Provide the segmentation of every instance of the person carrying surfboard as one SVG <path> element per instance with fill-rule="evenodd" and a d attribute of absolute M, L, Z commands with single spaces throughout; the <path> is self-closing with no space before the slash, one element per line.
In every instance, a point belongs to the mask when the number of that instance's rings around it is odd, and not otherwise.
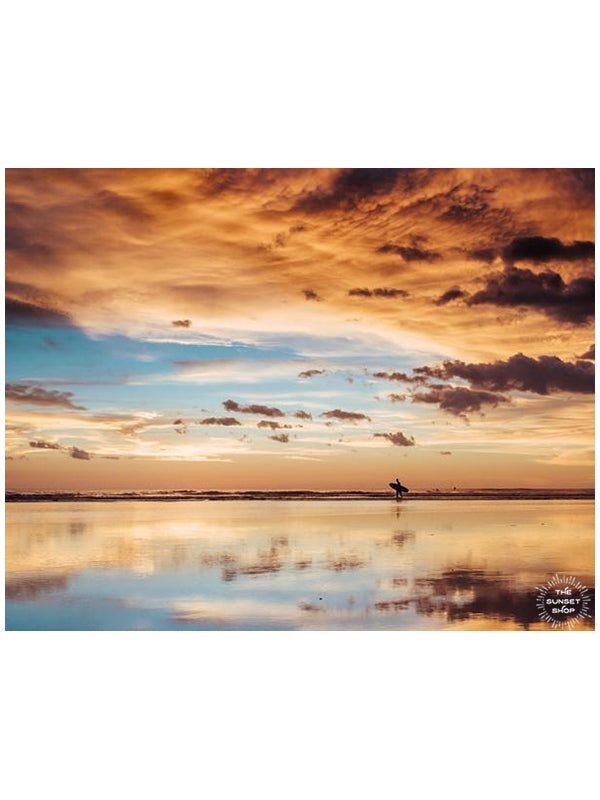
<path fill-rule="evenodd" d="M 395 483 L 393 482 L 389 483 L 390 488 L 394 489 L 396 493 L 396 499 L 397 501 L 402 499 L 402 493 L 408 493 L 409 489 L 401 484 L 397 477 Z"/>

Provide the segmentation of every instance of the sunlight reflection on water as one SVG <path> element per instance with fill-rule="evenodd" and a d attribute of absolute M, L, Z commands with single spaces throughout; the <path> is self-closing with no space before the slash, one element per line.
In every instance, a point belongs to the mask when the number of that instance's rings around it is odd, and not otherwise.
<path fill-rule="evenodd" d="M 592 588 L 594 584 L 594 502 L 586 500 L 528 501 L 404 501 L 343 501 L 102 502 L 20 503 L 6 505 L 6 627 L 10 630 L 156 629 L 161 630 L 339 630 L 547 629 L 537 616 L 535 588 L 556 572 L 572 574 Z"/>

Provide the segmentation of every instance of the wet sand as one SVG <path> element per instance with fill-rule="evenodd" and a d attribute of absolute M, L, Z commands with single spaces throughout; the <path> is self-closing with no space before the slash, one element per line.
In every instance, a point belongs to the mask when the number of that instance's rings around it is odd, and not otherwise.
<path fill-rule="evenodd" d="M 221 503 L 199 502 L 170 496 L 171 502 L 153 499 L 84 498 L 79 500 L 14 502 L 6 506 L 6 626 L 8 630 L 349 630 L 547 630 L 536 609 L 536 588 L 557 572 L 572 575 L 589 587 L 594 588 L 594 503 L 588 499 L 513 498 L 509 504 L 479 496 L 476 501 L 454 496 L 451 503 L 425 497 L 395 502 L 391 497 L 311 498 L 303 494 L 302 499 L 253 499 L 220 497 Z M 592 630 L 594 618 L 579 623 L 574 630 Z"/>

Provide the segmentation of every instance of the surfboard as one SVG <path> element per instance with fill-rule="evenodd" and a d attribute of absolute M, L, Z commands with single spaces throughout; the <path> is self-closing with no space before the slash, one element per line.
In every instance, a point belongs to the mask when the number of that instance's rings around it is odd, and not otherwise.
<path fill-rule="evenodd" d="M 390 488 L 391 488 L 396 491 L 400 491 L 401 492 L 406 493 L 410 490 L 402 485 L 403 484 L 392 482 L 394 483 L 389 483 Z"/>

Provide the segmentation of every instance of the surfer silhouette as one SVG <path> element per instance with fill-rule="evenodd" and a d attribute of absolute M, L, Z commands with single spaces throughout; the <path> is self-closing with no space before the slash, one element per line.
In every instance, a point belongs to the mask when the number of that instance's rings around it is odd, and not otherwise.
<path fill-rule="evenodd" d="M 396 481 L 389 483 L 390 488 L 394 489 L 396 493 L 396 500 L 402 500 L 403 493 L 408 493 L 409 489 L 401 484 L 398 478 L 396 478 Z"/>

